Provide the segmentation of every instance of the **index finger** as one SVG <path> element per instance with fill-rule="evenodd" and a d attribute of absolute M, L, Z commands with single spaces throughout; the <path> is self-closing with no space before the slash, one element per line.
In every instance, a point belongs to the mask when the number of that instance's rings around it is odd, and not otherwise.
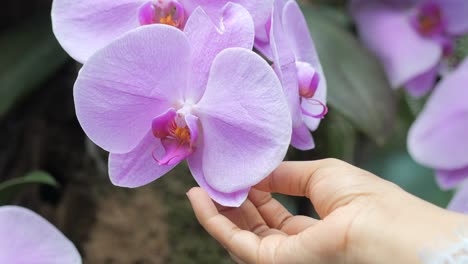
<path fill-rule="evenodd" d="M 305 196 L 309 198 L 317 211 L 322 218 L 326 216 L 335 209 L 347 204 L 357 197 L 377 192 L 388 185 L 381 183 L 386 182 L 373 174 L 366 172 L 347 163 L 336 159 L 326 159 L 322 160 L 303 162 L 285 162 L 281 165 L 265 179 L 253 188 L 268 192 L 276 192 L 289 195 L 300 196 Z"/>
<path fill-rule="evenodd" d="M 329 159 L 312 161 L 302 162 L 284 162 L 266 178 L 254 187 L 255 188 L 265 192 L 273 192 L 295 196 L 310 196 L 310 186 L 320 178 L 320 174 L 316 172 L 322 168 L 337 166 L 343 166 L 341 161 Z"/>
<path fill-rule="evenodd" d="M 255 263 L 257 258 L 257 248 L 259 247 L 260 239 L 253 233 L 248 231 L 242 230 L 222 214 L 220 214 L 213 202 L 206 192 L 200 188 L 192 188 L 187 194 L 195 213 L 197 219 L 204 229 L 227 249 L 231 253 L 245 262 L 250 263 Z"/>

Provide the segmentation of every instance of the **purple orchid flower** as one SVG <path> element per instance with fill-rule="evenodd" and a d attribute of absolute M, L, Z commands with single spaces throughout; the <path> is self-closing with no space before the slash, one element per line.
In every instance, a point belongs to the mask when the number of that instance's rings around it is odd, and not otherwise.
<path fill-rule="evenodd" d="M 255 23 L 256 41 L 260 43 L 268 41 L 267 26 L 269 22 L 273 0 L 143 0 L 54 0 L 52 8 L 52 19 L 54 33 L 65 50 L 76 60 L 83 63 L 95 52 L 104 47 L 123 34 L 142 25 L 155 24 L 166 24 L 183 29 L 188 19 L 198 6 L 202 7 L 222 32 L 224 27 L 223 18 L 227 12 L 225 5 L 231 2 L 239 4 L 246 8 L 252 16 Z"/>
<path fill-rule="evenodd" d="M 318 128 L 320 121 L 326 114 L 328 110 L 325 105 L 326 101 L 327 88 L 325 78 L 321 64 L 308 28 L 307 23 L 296 1 L 275 0 L 273 9 L 273 13 L 271 22 L 270 41 L 271 51 L 266 53 L 271 53 L 274 64 L 274 68 L 283 85 L 284 92 L 288 100 L 293 122 L 293 132 L 291 145 L 298 149 L 303 150 L 313 149 L 315 146 L 312 136 L 309 130 L 314 131 Z"/>
<path fill-rule="evenodd" d="M 468 213 L 468 154 L 467 156 L 468 142 L 467 136 L 468 128 L 468 91 L 466 87 L 468 83 L 468 59 L 466 59 L 457 70 L 445 77 L 435 89 L 423 111 L 415 122 L 410 130 L 408 138 L 408 143 L 409 151 L 414 159 L 420 163 L 436 170 L 437 181 L 443 189 L 451 189 L 457 186 L 463 186 L 449 206 L 450 209 L 463 212 Z"/>
<path fill-rule="evenodd" d="M 280 164 L 286 153 L 291 137 L 291 119 L 281 85 L 272 68 L 262 58 L 246 48 L 220 48 L 238 42 L 243 43 L 245 32 L 231 26 L 231 35 L 219 37 L 217 27 L 208 23 L 210 19 L 199 7 L 192 15 L 185 28 L 186 33 L 166 25 L 154 25 L 138 28 L 130 32 L 94 54 L 83 67 L 75 84 L 74 95 L 78 119 L 87 135 L 99 146 L 110 152 L 109 169 L 111 180 L 115 185 L 132 188 L 147 184 L 159 178 L 185 159 L 196 181 L 217 202 L 226 206 L 239 206 L 246 198 L 250 187 L 259 182 Z M 238 23 L 238 16 L 224 18 L 225 23 Z M 217 54 L 211 63 L 210 54 Z M 253 26 L 252 31 L 250 46 L 253 42 Z"/>
<path fill-rule="evenodd" d="M 2 206 L 0 209 L 0 244 L 0 263 L 8 263 L 13 264 L 26 263 L 49 264 L 77 264 L 82 263 L 80 255 L 74 245 L 56 228 L 39 215 L 25 208 L 14 206 Z"/>
<path fill-rule="evenodd" d="M 441 62 L 453 53 L 456 37 L 468 33 L 468 21 L 465 16 L 468 12 L 468 1 L 462 0 L 414 0 L 410 1 L 394 0 L 377 1 L 373 0 L 352 0 L 351 9 L 357 25 L 361 38 L 383 63 L 388 77 L 394 88 L 405 86 L 409 93 L 415 96 L 422 96 L 432 89 L 444 63 Z"/>

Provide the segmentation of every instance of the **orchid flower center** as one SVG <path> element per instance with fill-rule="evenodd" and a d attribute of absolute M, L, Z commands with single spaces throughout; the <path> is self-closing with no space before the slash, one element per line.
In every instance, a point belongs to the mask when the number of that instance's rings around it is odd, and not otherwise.
<path fill-rule="evenodd" d="M 154 160 L 158 162 L 159 165 L 175 165 L 193 153 L 198 136 L 197 118 L 189 113 L 185 112 L 186 108 L 183 108 L 178 111 L 172 108 L 164 114 L 153 119 L 152 126 L 152 130 L 154 137 L 160 140 L 165 150 L 165 155 L 161 158 L 156 157 L 155 152 L 153 155 Z"/>
<path fill-rule="evenodd" d="M 303 62 L 298 61 L 296 64 L 297 73 L 298 81 L 299 94 L 301 98 L 301 102 L 307 100 L 309 105 L 316 105 L 319 110 L 316 114 L 311 113 L 311 111 L 307 110 L 302 105 L 302 113 L 310 117 L 322 119 L 328 113 L 328 109 L 326 105 L 318 100 L 314 98 L 315 95 L 320 83 L 320 75 L 317 71 L 311 64 Z"/>
<path fill-rule="evenodd" d="M 455 42 L 454 37 L 447 34 L 446 29 L 446 24 L 443 12 L 439 4 L 431 2 L 427 2 L 420 5 L 417 9 L 415 15 L 411 18 L 411 22 L 419 34 L 425 38 L 429 38 L 438 43 L 442 47 L 444 56 L 449 56 L 454 52 L 455 46 Z"/>
<path fill-rule="evenodd" d="M 428 3 L 421 5 L 416 15 L 416 27 L 420 34 L 424 36 L 433 36 L 444 32 L 444 25 L 442 13 L 440 6 L 434 3 Z"/>
<path fill-rule="evenodd" d="M 299 86 L 299 92 L 300 96 L 306 98 L 313 98 L 318 87 L 320 81 L 320 77 L 318 72 L 308 63 L 300 62 L 296 62 L 296 66 Z"/>
<path fill-rule="evenodd" d="M 176 0 L 153 0 L 142 5 L 139 11 L 139 20 L 141 25 L 158 24 L 164 24 L 176 27 L 181 29 L 184 25 L 185 19 L 185 11 L 182 5 Z"/>

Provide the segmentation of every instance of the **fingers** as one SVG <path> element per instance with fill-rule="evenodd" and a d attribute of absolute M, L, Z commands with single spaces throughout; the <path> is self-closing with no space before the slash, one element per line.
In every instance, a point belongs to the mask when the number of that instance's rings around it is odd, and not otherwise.
<path fill-rule="evenodd" d="M 254 187 L 258 189 L 267 192 L 275 192 L 288 195 L 301 196 L 309 196 L 310 189 L 309 188 L 316 180 L 320 176 L 317 172 L 321 168 L 333 166 L 329 160 L 317 160 L 319 161 L 299 162 L 284 162 L 264 180 Z"/>
<path fill-rule="evenodd" d="M 259 246 L 260 240 L 254 233 L 248 231 L 242 230 L 233 223 L 227 218 L 218 212 L 216 207 L 206 192 L 200 188 L 192 188 L 187 194 L 199 223 L 219 242 L 230 252 L 244 262 L 249 263 L 255 263 L 256 259 L 256 253 Z"/>
<path fill-rule="evenodd" d="M 349 202 L 356 197 L 367 192 L 374 190 L 379 178 L 369 173 L 367 173 L 353 166 L 341 161 L 333 159 L 320 160 L 307 162 L 285 162 L 281 165 L 264 180 L 254 187 L 257 189 L 267 192 L 276 192 L 289 195 L 302 196 L 309 197 L 322 218 L 326 216 L 335 209 Z"/>
<path fill-rule="evenodd" d="M 310 217 L 300 216 L 294 216 L 280 203 L 275 199 L 273 199 L 270 193 L 263 192 L 258 190 L 252 189 L 249 194 L 249 199 L 257 209 L 260 214 L 268 226 L 279 230 L 289 235 L 294 235 L 299 233 L 313 225 L 318 221 Z"/>
<path fill-rule="evenodd" d="M 260 236 L 262 236 L 266 231 L 270 229 L 267 225 L 263 218 L 260 214 L 255 206 L 247 199 L 239 208 L 234 208 L 219 206 L 217 206 L 219 213 L 225 216 L 241 229 L 248 230 Z"/>

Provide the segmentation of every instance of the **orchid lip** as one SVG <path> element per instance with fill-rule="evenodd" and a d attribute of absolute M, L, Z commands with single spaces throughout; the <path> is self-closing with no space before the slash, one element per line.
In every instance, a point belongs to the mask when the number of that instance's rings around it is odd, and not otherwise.
<path fill-rule="evenodd" d="M 319 114 L 315 114 L 311 113 L 307 110 L 302 107 L 301 108 L 302 113 L 307 116 L 310 117 L 318 119 L 323 119 L 329 111 L 327 106 L 322 102 L 318 101 L 320 100 L 313 99 L 309 98 L 311 99 L 305 99 L 309 101 L 309 102 L 313 102 L 314 104 L 322 107 L 322 110 Z"/>
<path fill-rule="evenodd" d="M 432 37 L 442 35 L 445 33 L 445 27 L 446 27 L 441 9 L 439 5 L 435 3 L 429 3 L 425 3 L 419 7 L 415 16 L 413 17 L 412 24 L 421 35 L 427 37 Z"/>
<path fill-rule="evenodd" d="M 152 130 L 154 137 L 160 140 L 165 150 L 165 155 L 161 158 L 156 157 L 155 152 L 157 151 L 153 151 L 153 159 L 160 165 L 175 165 L 189 156 L 194 152 L 196 143 L 198 138 L 198 118 L 191 114 L 192 105 L 185 105 L 177 111 L 173 108 L 171 108 L 165 113 L 153 119 L 152 126 Z"/>
<path fill-rule="evenodd" d="M 164 24 L 176 27 L 182 29 L 184 25 L 185 21 L 185 11 L 182 5 L 176 0 L 156 0 L 147 2 L 141 6 L 139 12 L 138 16 L 140 24 L 141 25 L 160 24 Z"/>

